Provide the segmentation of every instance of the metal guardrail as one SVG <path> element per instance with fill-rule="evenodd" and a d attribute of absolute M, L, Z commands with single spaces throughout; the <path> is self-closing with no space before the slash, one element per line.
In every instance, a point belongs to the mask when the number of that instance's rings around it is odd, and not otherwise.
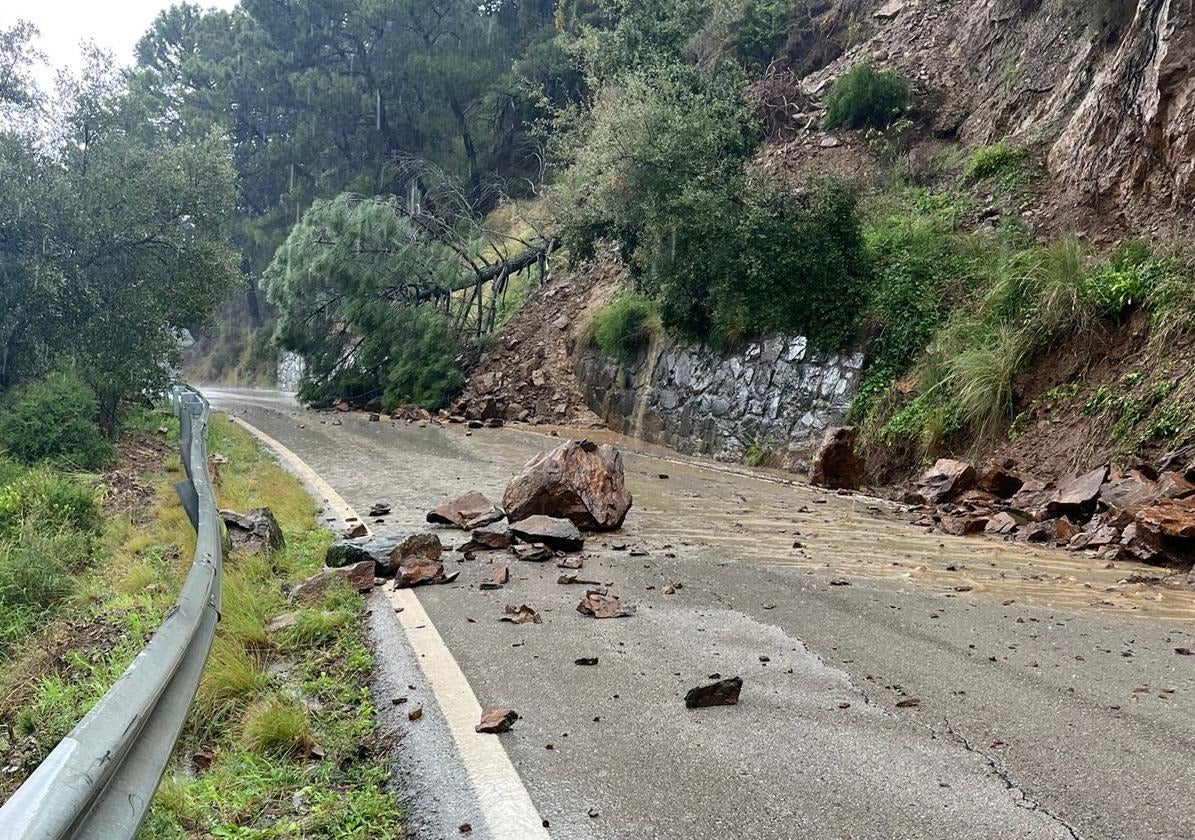
<path fill-rule="evenodd" d="M 178 489 L 198 534 L 194 560 L 178 598 L 148 643 L 103 697 L 47 757 L 0 809 L 0 837 L 5 840 L 116 839 L 133 837 L 144 818 L 178 738 L 197 688 L 219 619 L 222 554 L 222 530 L 207 469 L 206 440 L 209 404 L 199 392 L 188 386 L 175 386 L 170 395 L 171 405 L 180 422 L 180 452 L 187 478 Z"/>

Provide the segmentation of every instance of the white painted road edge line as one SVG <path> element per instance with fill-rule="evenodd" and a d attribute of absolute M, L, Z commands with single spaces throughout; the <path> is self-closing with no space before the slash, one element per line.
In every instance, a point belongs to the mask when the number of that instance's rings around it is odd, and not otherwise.
<path fill-rule="evenodd" d="M 548 840 L 550 836 L 529 794 L 498 736 L 476 733 L 473 727 L 480 718 L 482 708 L 460 667 L 412 589 L 384 589 L 384 595 L 397 610 L 399 622 L 443 714 L 488 827 L 496 840 Z M 244 420 L 226 414 L 229 419 L 250 433 L 275 454 L 339 518 L 346 520 L 356 515 L 344 499 L 298 456 L 276 440 Z"/>

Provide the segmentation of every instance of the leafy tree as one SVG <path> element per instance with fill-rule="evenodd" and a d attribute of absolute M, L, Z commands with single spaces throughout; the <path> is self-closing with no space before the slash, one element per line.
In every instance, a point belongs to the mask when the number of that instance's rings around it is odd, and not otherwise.
<path fill-rule="evenodd" d="M 0 298 L 4 305 L 0 323 L 0 390 L 70 364 L 97 394 L 102 425 L 111 432 L 121 398 L 163 386 L 178 355 L 177 330 L 200 325 L 238 277 L 235 258 L 224 244 L 223 227 L 232 208 L 234 176 L 223 139 L 217 135 L 170 144 L 155 133 L 139 103 L 125 95 L 109 56 L 93 52 L 80 79 L 69 80 L 51 110 L 50 131 L 40 151 L 19 131 L 0 132 L 0 167 L 7 188 L 0 193 Z"/>

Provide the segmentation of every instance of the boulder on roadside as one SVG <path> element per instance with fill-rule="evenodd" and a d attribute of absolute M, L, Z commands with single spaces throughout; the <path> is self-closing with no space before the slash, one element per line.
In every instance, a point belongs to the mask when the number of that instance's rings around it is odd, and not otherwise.
<path fill-rule="evenodd" d="M 369 560 L 375 559 L 363 546 L 360 540 L 342 540 L 335 541 L 326 551 L 324 561 L 325 566 L 331 568 L 338 568 Z"/>
<path fill-rule="evenodd" d="M 1159 561 L 1185 565 L 1195 561 L 1195 499 L 1160 499 L 1137 512 L 1135 537 L 1156 554 Z"/>
<path fill-rule="evenodd" d="M 1104 465 L 1080 475 L 1073 477 L 1062 483 L 1054 494 L 1047 502 L 1045 508 L 1046 514 L 1050 516 L 1064 515 L 1080 521 L 1087 521 L 1095 511 L 1096 501 L 1100 495 L 1101 489 L 1108 474 L 1108 465 Z"/>
<path fill-rule="evenodd" d="M 856 428 L 852 426 L 828 427 L 814 457 L 810 480 L 813 485 L 833 489 L 844 489 L 857 490 L 862 484 L 864 472 L 864 462 L 855 454 Z"/>
<path fill-rule="evenodd" d="M 998 535 L 1007 535 L 1013 533 L 1018 527 L 1020 523 L 1010 512 L 1002 511 L 989 518 L 984 529 L 986 533 Z"/>
<path fill-rule="evenodd" d="M 632 496 L 626 489 L 621 454 L 610 445 L 570 440 L 549 452 L 538 455 L 526 464 L 523 469 L 507 486 L 503 500 L 509 519 L 513 522 L 538 514 L 571 520 L 578 527 L 590 530 L 612 530 L 620 527 L 632 503 Z"/>
<path fill-rule="evenodd" d="M 464 552 L 491 550 L 499 550 L 509 548 L 514 542 L 514 536 L 511 532 L 509 524 L 505 519 L 481 527 L 473 529 L 470 540 L 457 550 Z"/>
<path fill-rule="evenodd" d="M 937 504 L 948 500 L 974 487 L 976 482 L 976 471 L 971 465 L 961 461 L 943 458 L 939 460 L 920 477 L 916 486 L 905 494 L 905 501 L 911 504 Z"/>
<path fill-rule="evenodd" d="M 739 700 L 743 681 L 739 676 L 720 680 L 713 683 L 692 688 L 686 694 L 684 700 L 686 708 L 700 708 L 724 705 L 737 705 Z"/>
<path fill-rule="evenodd" d="M 395 588 L 403 588 L 423 584 L 446 582 L 444 567 L 441 558 L 443 549 L 438 535 L 425 533 L 410 535 L 396 544 L 389 558 L 390 566 L 396 570 Z"/>
<path fill-rule="evenodd" d="M 288 599 L 295 603 L 311 604 L 317 601 L 338 581 L 343 581 L 358 592 L 368 591 L 374 584 L 374 564 L 371 559 L 336 569 L 325 569 L 294 587 Z"/>
<path fill-rule="evenodd" d="M 534 515 L 510 524 L 509 532 L 526 543 L 541 543 L 553 549 L 563 551 L 578 551 L 584 546 L 584 539 L 576 525 L 571 520 L 541 515 Z"/>
<path fill-rule="evenodd" d="M 977 486 L 981 489 L 1003 499 L 1012 498 L 1022 487 L 1025 481 L 999 465 L 990 463 L 985 465 L 977 474 Z"/>
<path fill-rule="evenodd" d="M 1021 489 L 1008 500 L 1009 509 L 1014 515 L 1018 515 L 1026 520 L 1039 521 L 1045 517 L 1045 506 L 1054 493 L 1053 485 L 1032 478 L 1028 478 L 1023 481 Z"/>
<path fill-rule="evenodd" d="M 479 491 L 471 490 L 463 496 L 445 503 L 427 513 L 426 519 L 429 523 L 444 524 L 467 530 L 487 525 L 496 522 L 505 516 L 504 512 L 496 506 Z"/>
<path fill-rule="evenodd" d="M 1153 502 L 1160 494 L 1160 489 L 1155 481 L 1139 469 L 1131 468 L 1122 472 L 1118 471 L 1108 476 L 1100 491 L 1100 501 L 1113 511 L 1124 513 L 1131 518 L 1142 508 Z"/>
<path fill-rule="evenodd" d="M 278 550 L 285 546 L 285 538 L 272 511 L 267 508 L 254 508 L 242 514 L 229 510 L 220 510 L 219 514 L 224 522 L 232 550 L 238 553 L 254 553 Z"/>

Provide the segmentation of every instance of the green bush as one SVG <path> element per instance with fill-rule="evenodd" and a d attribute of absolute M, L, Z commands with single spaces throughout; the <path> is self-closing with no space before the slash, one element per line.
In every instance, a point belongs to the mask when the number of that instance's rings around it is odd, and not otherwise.
<path fill-rule="evenodd" d="M 620 293 L 597 313 L 589 326 L 588 337 L 608 358 L 624 361 L 634 356 L 661 328 L 659 306 L 647 296 L 628 291 Z"/>
<path fill-rule="evenodd" d="M 99 406 L 94 393 L 76 377 L 66 374 L 53 374 L 46 378 L 20 387 L 7 394 L 0 406 L 0 447 L 16 459 L 30 464 L 45 460 L 76 470 L 93 471 L 100 468 L 112 455 L 112 447 L 103 437 L 96 422 Z"/>
<path fill-rule="evenodd" d="M 982 180 L 1004 174 L 1019 168 L 1028 158 L 1027 150 L 1003 140 L 998 143 L 975 150 L 968 159 L 963 176 L 970 181 Z"/>
<path fill-rule="evenodd" d="M 878 129 L 886 128 L 907 112 L 910 98 L 910 89 L 906 80 L 892 70 L 877 71 L 867 63 L 855 66 L 835 83 L 827 98 L 827 109 L 823 124 L 824 129 L 872 127 Z"/>
<path fill-rule="evenodd" d="M 23 472 L 0 486 L 0 537 L 25 522 L 31 522 L 46 530 L 69 529 L 91 532 L 98 530 L 100 522 L 100 513 L 94 490 L 79 480 L 53 472 L 43 467 Z"/>

